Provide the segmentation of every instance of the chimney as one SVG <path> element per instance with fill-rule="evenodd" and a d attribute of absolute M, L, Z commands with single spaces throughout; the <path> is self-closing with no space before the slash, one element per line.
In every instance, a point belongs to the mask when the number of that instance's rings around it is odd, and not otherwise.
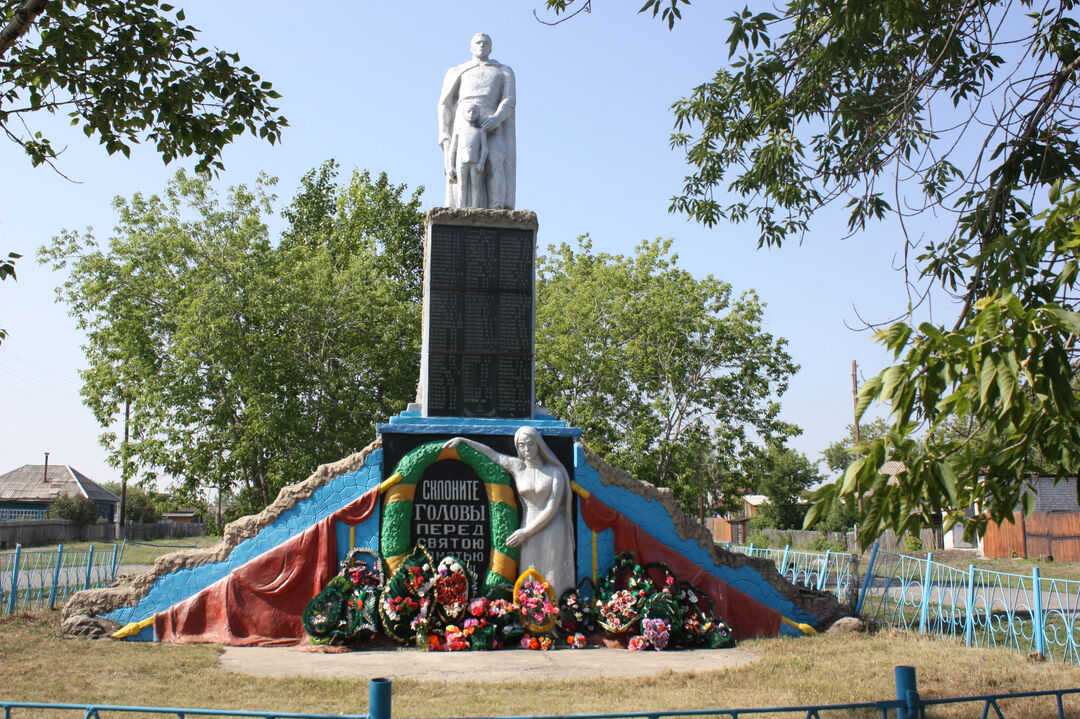
<path fill-rule="evenodd" d="M 44 455 L 45 461 L 43 473 L 43 482 L 48 483 L 48 464 L 49 452 L 45 452 Z"/>

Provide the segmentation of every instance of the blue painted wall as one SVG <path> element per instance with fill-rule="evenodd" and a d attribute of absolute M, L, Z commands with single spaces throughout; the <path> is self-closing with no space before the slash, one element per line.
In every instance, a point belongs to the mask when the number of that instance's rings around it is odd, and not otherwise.
<path fill-rule="evenodd" d="M 381 481 L 383 452 L 377 449 L 368 456 L 362 468 L 335 478 L 285 512 L 272 524 L 237 546 L 226 560 L 177 571 L 159 578 L 144 597 L 135 606 L 113 610 L 106 617 L 121 624 L 142 620 L 192 596 L 225 576 L 232 570 L 300 533 L 358 498 Z M 582 446 L 575 444 L 574 480 L 604 503 L 625 515 L 663 544 L 677 551 L 725 582 L 795 621 L 816 625 L 816 618 L 796 607 L 750 567 L 733 568 L 716 564 L 708 551 L 695 541 L 680 538 L 670 517 L 662 506 L 622 487 L 603 485 L 597 471 L 587 464 Z M 350 545 L 349 527 L 342 522 L 335 528 L 341 560 L 352 546 L 378 549 L 379 511 L 355 528 L 354 544 Z M 577 573 L 579 579 L 593 576 L 593 534 L 578 515 L 577 523 Z M 395 421 L 393 431 L 400 431 L 407 426 L 419 432 L 460 432 L 467 422 L 463 420 L 443 419 L 431 424 L 410 415 Z M 609 529 L 596 535 L 596 573 L 603 574 L 614 562 L 614 537 Z M 554 419 L 545 430 L 560 429 L 564 432 L 579 432 Z M 500 420 L 497 432 L 513 431 L 509 423 Z M 793 628 L 783 625 L 783 633 L 799 634 Z M 137 638 L 149 639 L 152 635 L 145 631 Z"/>
<path fill-rule="evenodd" d="M 210 563 L 191 568 L 184 568 L 158 578 L 149 591 L 135 606 L 117 609 L 105 615 L 109 619 L 121 624 L 140 621 L 192 596 L 225 576 L 232 570 L 299 534 L 336 511 L 346 506 L 380 483 L 382 476 L 382 449 L 370 453 L 360 469 L 335 478 L 313 492 L 311 496 L 282 513 L 276 520 L 253 537 L 243 540 L 224 561 Z M 357 528 L 358 546 L 363 538 L 378 537 L 378 511 Z M 343 555 L 344 543 L 339 542 L 339 550 Z"/>
<path fill-rule="evenodd" d="M 621 487 L 603 484 L 597 471 L 587 463 L 582 446 L 578 443 L 575 447 L 575 481 L 605 504 L 620 512 L 663 544 L 675 550 L 726 583 L 796 622 L 816 626 L 818 622 L 816 617 L 798 608 L 771 585 L 755 570 L 747 566 L 736 568 L 718 565 L 713 560 L 710 553 L 695 540 L 681 539 L 670 516 L 662 505 Z M 579 517 L 578 535 L 579 539 L 578 557 L 579 577 L 583 568 L 592 566 L 582 561 L 584 546 L 592 535 Z M 801 632 L 783 623 L 781 633 L 801 636 Z M 602 564 L 601 572 L 610 567 L 613 560 L 613 545 L 610 554 L 605 553 L 606 564 Z"/>

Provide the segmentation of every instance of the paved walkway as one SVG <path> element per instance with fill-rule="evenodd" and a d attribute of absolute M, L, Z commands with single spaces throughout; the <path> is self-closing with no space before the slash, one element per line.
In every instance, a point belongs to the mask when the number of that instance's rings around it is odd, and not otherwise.
<path fill-rule="evenodd" d="M 407 649 L 393 649 L 337 653 L 321 653 L 290 648 L 252 648 L 226 647 L 221 659 L 222 669 L 260 677 L 304 676 L 322 678 L 367 678 L 384 677 L 426 680 L 504 682 L 533 680 L 576 680 L 584 676 L 619 678 L 654 676 L 667 672 L 702 672 L 743 666 L 759 659 L 758 655 L 744 649 L 656 651 L 631 652 L 624 649 L 591 648 L 580 650 L 535 651 L 516 649 L 494 651 L 442 653 Z"/>

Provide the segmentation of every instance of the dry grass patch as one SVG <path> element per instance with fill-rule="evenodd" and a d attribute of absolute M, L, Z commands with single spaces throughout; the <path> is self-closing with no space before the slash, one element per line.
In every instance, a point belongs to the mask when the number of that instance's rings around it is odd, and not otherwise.
<path fill-rule="evenodd" d="M 1031 662 L 1002 651 L 968 649 L 955 643 L 886 631 L 874 636 L 848 635 L 753 641 L 742 646 L 763 656 L 757 663 L 736 669 L 620 680 L 582 678 L 568 681 L 504 683 L 450 683 L 395 680 L 393 701 L 395 717 L 435 717 L 606 712 L 838 703 L 882 700 L 894 695 L 893 666 L 907 663 L 917 667 L 920 690 L 924 698 L 1067 688 L 1077 685 L 1077 669 L 1070 665 Z M 367 677 L 345 680 L 297 678 L 264 679 L 223 671 L 218 665 L 219 650 L 214 647 L 61 639 L 55 615 L 21 615 L 0 620 L 0 699 L 13 701 L 73 702 L 361 714 L 366 711 Z M 1007 716 L 1057 716 L 1050 701 L 1005 707 Z M 977 716 L 982 707 L 964 706 L 935 710 L 934 717 Z M 1066 708 L 1066 716 L 1080 716 L 1080 701 L 1073 699 Z M 305 655 L 297 652 L 296 662 L 304 662 Z"/>

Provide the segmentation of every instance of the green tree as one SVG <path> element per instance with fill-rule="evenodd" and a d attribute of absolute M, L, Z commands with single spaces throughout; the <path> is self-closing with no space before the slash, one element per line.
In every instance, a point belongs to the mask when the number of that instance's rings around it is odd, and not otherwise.
<path fill-rule="evenodd" d="M 16 280 L 15 261 L 21 257 L 19 253 L 10 252 L 7 259 L 0 260 L 0 281 L 8 279 Z M 0 327 L 0 344 L 7 336 L 7 331 Z"/>
<path fill-rule="evenodd" d="M 156 523 L 162 521 L 162 513 L 154 499 L 147 491 L 135 486 L 128 486 L 126 490 L 126 507 L 124 516 L 127 523 Z M 120 483 L 104 483 L 105 488 L 119 496 L 124 490 Z"/>
<path fill-rule="evenodd" d="M 807 520 L 814 521 L 834 503 L 872 490 L 872 501 L 861 519 L 860 539 L 867 543 L 886 528 L 910 532 L 942 512 L 946 527 L 961 521 L 974 533 L 1010 516 L 1020 502 L 1033 506 L 1024 486 L 1028 458 L 1040 454 L 1060 476 L 1080 472 L 1080 405 L 1072 388 L 1080 323 L 1077 306 L 1080 188 L 1067 184 L 1080 174 L 1080 117 L 1073 111 L 1080 97 L 1080 24 L 1075 1 L 1038 5 L 1028 2 L 910 3 L 897 0 L 839 4 L 822 0 L 790 0 L 774 12 L 745 9 L 728 19 L 729 64 L 675 105 L 674 146 L 684 151 L 691 171 L 671 207 L 709 226 L 721 221 L 756 223 L 759 245 L 775 245 L 804 235 L 819 208 L 838 202 L 848 205 L 848 229 L 856 234 L 878 220 L 896 217 L 905 233 L 897 253 L 913 286 L 906 317 L 876 335 L 895 356 L 894 364 L 862 386 L 859 413 L 876 400 L 890 404 L 889 432 L 862 447 L 839 485 L 823 487 Z M 933 290 L 955 297 L 950 320 L 918 321 L 919 303 Z M 985 442 L 973 443 L 940 430 L 954 417 L 970 417 Z M 687 0 L 651 0 L 643 6 L 672 24 L 680 18 Z M 882 485 L 876 471 L 886 457 L 903 461 L 907 468 L 896 487 Z M 924 242 L 909 238 L 905 227 L 919 214 L 934 223 Z M 548 0 L 555 12 L 566 10 L 567 0 Z M 963 514 L 973 505 L 983 510 L 968 519 Z"/>
<path fill-rule="evenodd" d="M 552 412 L 584 430 L 585 442 L 608 461 L 651 483 L 671 488 L 684 508 L 695 514 L 702 499 L 711 507 L 744 492 L 735 469 L 755 440 L 792 436 L 798 429 L 780 420 L 780 398 L 797 367 L 786 351 L 786 341 L 769 336 L 762 328 L 764 306 L 751 291 L 734 298 L 730 286 L 712 277 L 697 279 L 677 265 L 669 241 L 642 242 L 632 257 L 593 252 L 589 238 L 582 237 L 576 249 L 566 244 L 552 248 L 538 263 L 536 339 L 536 385 L 538 399 Z"/>
<path fill-rule="evenodd" d="M 828 512 L 815 523 L 812 528 L 824 531 L 848 531 L 857 523 L 859 516 L 858 497 L 849 497 L 842 501 L 834 502 L 829 508 Z M 857 457 L 855 447 L 858 443 L 855 437 L 855 425 L 847 425 L 846 436 L 829 444 L 822 452 L 822 458 L 830 472 L 842 474 Z M 887 422 L 880 418 L 868 423 L 860 423 L 859 442 L 870 442 L 884 436 L 889 428 Z"/>
<path fill-rule="evenodd" d="M 855 425 L 847 425 L 845 438 L 830 443 L 822 452 L 822 458 L 831 472 L 844 472 L 855 459 L 854 448 L 857 444 L 855 436 Z M 859 429 L 859 442 L 871 442 L 885 435 L 888 428 L 886 420 L 878 418 L 868 423 L 861 423 Z"/>
<path fill-rule="evenodd" d="M 268 504 L 282 485 L 303 478 L 318 465 L 354 452 L 373 438 L 375 422 L 399 408 L 413 395 L 419 342 L 420 291 L 418 274 L 402 270 L 403 255 L 418 268 L 423 236 L 418 191 L 408 197 L 405 186 L 358 172 L 339 187 L 336 163 L 329 162 L 307 174 L 286 213 L 288 224 L 279 245 L 274 246 L 263 218 L 272 206 L 265 177 L 252 188 L 232 187 L 223 203 L 204 177 L 178 172 L 163 195 L 116 200 L 119 222 L 107 247 L 101 248 L 92 235 L 67 231 L 41 252 L 41 260 L 71 271 L 58 293 L 87 335 L 83 398 L 104 428 L 121 421 L 126 401 L 131 407 L 129 458 L 147 482 L 164 472 L 190 490 L 209 485 L 238 493 L 243 510 L 256 510 Z M 123 441 L 109 430 L 101 436 L 114 464 L 123 463 Z"/>
<path fill-rule="evenodd" d="M 769 501 L 761 505 L 751 522 L 755 528 L 801 529 L 809 505 L 802 495 L 804 491 L 823 480 L 816 464 L 809 461 L 804 454 L 774 443 L 770 443 L 763 449 L 757 447 L 744 463 L 744 470 L 748 473 L 750 483 L 756 493 L 768 497 Z"/>
<path fill-rule="evenodd" d="M 100 515 L 97 505 L 91 500 L 85 497 L 65 495 L 58 495 L 49 504 L 47 511 L 47 517 L 72 521 L 78 526 L 83 526 L 95 523 Z"/>
<path fill-rule="evenodd" d="M 178 157 L 196 156 L 198 170 L 224 167 L 219 159 L 222 149 L 237 136 L 248 131 L 275 144 L 287 123 L 271 102 L 281 96 L 252 69 L 239 64 L 238 54 L 198 46 L 196 28 L 185 24 L 185 13 L 157 0 L 93 1 L 83 0 L 0 0 L 0 132 L 24 149 L 33 165 L 53 164 L 58 155 L 51 142 L 34 123 L 44 113 L 65 112 L 87 137 L 96 137 L 108 153 L 129 154 L 132 143 L 151 142 L 167 164 Z M 13 251 L 0 264 L 0 279 L 15 278 L 14 261 L 21 256 Z M 7 337 L 0 327 L 0 343 Z"/>
<path fill-rule="evenodd" d="M 276 143 L 286 122 L 271 103 L 280 96 L 253 69 L 240 65 L 238 55 L 222 50 L 210 50 L 197 44 L 197 29 L 185 23 L 185 12 L 154 0 L 127 0 L 123 2 L 91 2 L 87 0 L 0 0 L 0 130 L 25 150 L 34 166 L 51 162 L 58 156 L 49 139 L 33 126 L 35 116 L 65 112 L 88 137 L 96 137 L 108 153 L 128 154 L 133 143 L 151 141 L 166 163 L 178 157 L 197 156 L 199 171 L 222 166 L 218 156 L 224 146 L 246 131 Z"/>

